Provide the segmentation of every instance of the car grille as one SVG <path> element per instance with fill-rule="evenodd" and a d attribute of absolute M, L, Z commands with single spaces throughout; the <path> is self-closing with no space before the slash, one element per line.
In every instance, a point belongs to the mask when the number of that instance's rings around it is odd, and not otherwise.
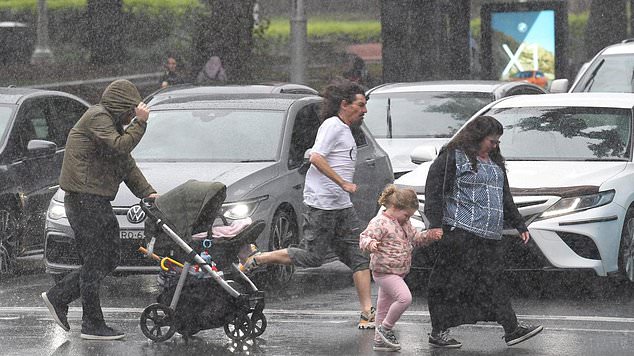
<path fill-rule="evenodd" d="M 70 265 L 77 265 L 81 264 L 79 255 L 72 240 L 66 239 L 61 239 L 57 240 L 53 238 L 49 238 L 47 242 L 46 259 L 51 263 Z M 149 259 L 137 251 L 137 250 L 140 245 L 139 241 L 121 240 L 121 253 L 119 266 L 155 266 L 156 262 Z"/>

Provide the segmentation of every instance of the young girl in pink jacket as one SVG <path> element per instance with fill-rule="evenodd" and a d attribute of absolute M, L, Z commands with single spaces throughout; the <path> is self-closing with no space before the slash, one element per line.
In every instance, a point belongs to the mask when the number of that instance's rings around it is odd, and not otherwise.
<path fill-rule="evenodd" d="M 411 293 L 404 279 L 410 269 L 413 247 L 427 245 L 441 237 L 418 231 L 411 225 L 410 218 L 417 210 L 419 206 L 416 194 L 412 189 L 400 189 L 393 185 L 389 185 L 384 189 L 378 201 L 387 208 L 382 214 L 373 218 L 360 236 L 360 249 L 371 253 L 370 266 L 375 283 L 379 285 L 376 316 L 376 327 L 373 349 L 377 351 L 395 351 L 401 348 L 399 343 L 392 329 L 401 316 L 411 303 L 412 299 Z"/>

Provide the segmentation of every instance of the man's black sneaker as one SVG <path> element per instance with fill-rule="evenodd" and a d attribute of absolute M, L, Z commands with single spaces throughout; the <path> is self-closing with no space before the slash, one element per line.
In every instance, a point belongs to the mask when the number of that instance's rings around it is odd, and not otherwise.
<path fill-rule="evenodd" d="M 431 346 L 435 347 L 444 348 L 460 348 L 463 344 L 449 336 L 449 330 L 447 329 L 436 333 L 432 331 L 432 332 L 429 336 L 428 342 Z"/>
<path fill-rule="evenodd" d="M 50 313 L 52 318 L 60 327 L 66 331 L 70 331 L 70 326 L 67 320 L 68 305 L 55 305 L 49 300 L 46 292 L 42 292 L 41 296 Z"/>
<path fill-rule="evenodd" d="M 116 340 L 121 339 L 125 337 L 124 333 L 116 330 L 103 324 L 103 325 L 95 327 L 90 327 L 82 326 L 80 338 L 88 340 Z"/>
<path fill-rule="evenodd" d="M 540 333 L 543 329 L 542 325 L 535 326 L 528 324 L 519 323 L 515 330 L 511 333 L 505 335 L 504 338 L 508 346 L 511 346 L 526 340 Z"/>

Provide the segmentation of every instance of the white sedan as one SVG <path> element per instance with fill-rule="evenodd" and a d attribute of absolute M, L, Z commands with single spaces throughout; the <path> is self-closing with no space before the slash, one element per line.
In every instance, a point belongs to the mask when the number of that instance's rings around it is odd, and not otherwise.
<path fill-rule="evenodd" d="M 616 274 L 634 281 L 634 204 L 633 121 L 634 94 L 572 93 L 534 96 L 517 96 L 500 100 L 486 107 L 475 115 L 489 115 L 501 122 L 504 127 L 500 148 L 506 159 L 509 181 L 514 199 L 528 226 L 532 241 L 527 251 L 531 251 L 532 256 L 523 255 L 523 261 L 509 261 L 509 265 L 518 266 L 518 262 L 534 264 L 523 268 L 587 269 L 601 276 Z M 424 204 L 424 188 L 430 161 L 395 181 L 397 185 L 414 187 L 419 194 L 420 202 Z M 517 231 L 508 229 L 504 234 L 516 236 Z M 506 242 L 516 245 L 519 238 L 510 238 Z M 425 154 L 417 158 L 414 152 L 413 159 L 425 161 Z M 416 222 L 419 227 L 424 226 L 419 215 Z M 420 147 L 417 152 L 434 152 Z"/>

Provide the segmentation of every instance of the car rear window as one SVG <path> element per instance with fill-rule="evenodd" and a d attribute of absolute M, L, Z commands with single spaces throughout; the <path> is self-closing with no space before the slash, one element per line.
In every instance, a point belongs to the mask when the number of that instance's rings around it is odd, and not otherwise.
<path fill-rule="evenodd" d="M 214 161 L 229 162 L 274 161 L 279 155 L 285 113 L 281 111 L 269 111 L 247 110 L 207 109 L 203 110 L 185 110 L 151 111 L 145 135 L 133 152 L 133 156 L 138 160 L 173 161 Z"/>
<path fill-rule="evenodd" d="M 0 105 L 0 142 L 4 142 L 5 136 L 7 135 L 10 128 L 11 119 L 13 114 L 14 108 L 13 106 Z"/>
<path fill-rule="evenodd" d="M 364 122 L 374 137 L 381 138 L 431 138 L 436 137 L 449 138 L 474 114 L 480 109 L 493 100 L 493 95 L 489 93 L 459 92 L 416 92 L 407 93 L 371 94 L 367 104 L 368 111 L 365 115 Z"/>
<path fill-rule="evenodd" d="M 548 160 L 593 161 L 597 160 L 614 161 L 626 160 L 630 159 L 632 120 L 632 111 L 628 109 L 585 107 L 523 107 L 519 108 L 503 108 L 490 110 L 486 114 L 494 117 L 503 124 L 504 128 L 500 146 L 503 153 L 507 160 Z"/>

